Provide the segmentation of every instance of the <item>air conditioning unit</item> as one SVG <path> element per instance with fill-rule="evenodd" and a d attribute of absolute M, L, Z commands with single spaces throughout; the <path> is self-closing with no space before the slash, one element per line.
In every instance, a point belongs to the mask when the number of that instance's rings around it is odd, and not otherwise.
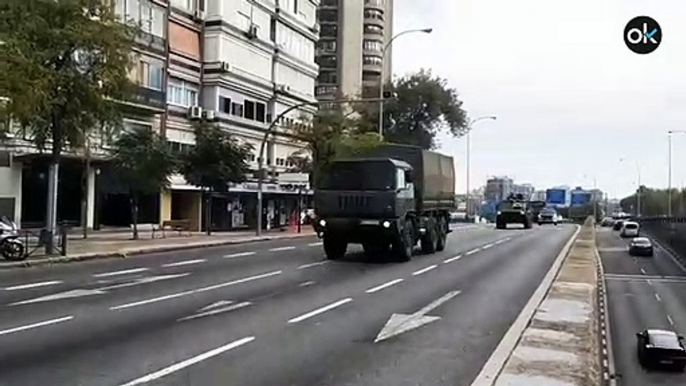
<path fill-rule="evenodd" d="M 203 112 L 204 118 L 208 121 L 214 121 L 217 119 L 216 114 L 217 113 L 213 110 L 204 110 Z"/>
<path fill-rule="evenodd" d="M 230 63 L 223 61 L 220 64 L 220 70 L 225 73 L 230 72 L 231 68 L 231 67 Z"/>
<path fill-rule="evenodd" d="M 248 26 L 248 31 L 246 32 L 246 36 L 251 39 L 254 39 L 258 37 L 258 26 L 255 24 L 250 24 L 249 28 Z"/>
<path fill-rule="evenodd" d="M 195 105 L 190 107 L 188 113 L 188 118 L 192 120 L 197 120 L 201 119 L 203 115 L 202 110 L 203 109 L 199 106 Z"/>
<path fill-rule="evenodd" d="M 196 21 L 200 21 L 204 20 L 206 16 L 205 11 L 199 9 L 194 12 L 194 18 Z"/>
<path fill-rule="evenodd" d="M 287 93 L 291 91 L 291 87 L 289 85 L 283 84 L 278 84 L 276 87 L 277 91 L 285 93 Z"/>

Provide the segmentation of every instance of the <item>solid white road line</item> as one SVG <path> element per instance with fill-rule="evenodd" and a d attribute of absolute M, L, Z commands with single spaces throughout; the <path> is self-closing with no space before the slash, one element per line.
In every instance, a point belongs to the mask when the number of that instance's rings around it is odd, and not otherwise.
<path fill-rule="evenodd" d="M 452 262 L 455 261 L 460 260 L 458 259 L 462 258 L 462 255 L 458 255 L 451 258 L 449 258 L 444 260 L 443 263 L 447 264 Z"/>
<path fill-rule="evenodd" d="M 313 247 L 319 246 L 323 245 L 323 242 L 316 242 L 308 244 L 308 246 Z"/>
<path fill-rule="evenodd" d="M 295 248 L 295 246 L 287 246 L 285 247 L 272 248 L 267 251 L 276 252 L 281 251 L 294 250 Z"/>
<path fill-rule="evenodd" d="M 298 267 L 297 269 L 303 269 L 322 265 L 327 264 L 331 261 L 325 260 L 323 261 L 313 263 L 305 264 Z"/>
<path fill-rule="evenodd" d="M 207 261 L 206 259 L 196 259 L 194 260 L 189 260 L 166 264 L 162 265 L 162 267 L 174 267 L 190 265 L 198 264 L 203 263 Z"/>
<path fill-rule="evenodd" d="M 371 294 L 379 291 L 404 281 L 403 279 L 396 279 L 380 285 L 366 290 L 366 293 Z"/>
<path fill-rule="evenodd" d="M 255 336 L 251 336 L 240 339 L 228 344 L 188 359 L 142 377 L 121 385 L 119 386 L 134 386 L 144 384 L 161 378 L 205 360 L 209 359 L 218 355 L 246 344 L 254 340 Z"/>
<path fill-rule="evenodd" d="M 48 320 L 41 322 L 12 328 L 4 330 L 0 330 L 0 336 L 14 333 L 46 326 L 55 324 L 63 322 L 70 320 L 74 318 L 74 316 L 67 316 L 65 317 Z"/>
<path fill-rule="evenodd" d="M 149 270 L 149 268 L 133 268 L 135 269 L 131 269 L 118 271 L 107 272 L 93 275 L 95 277 L 108 277 L 122 275 L 137 273 L 144 272 Z"/>
<path fill-rule="evenodd" d="M 288 320 L 288 323 L 297 323 L 305 320 L 340 306 L 350 302 L 354 299 L 351 298 L 346 298 L 333 303 L 328 305 L 307 313 Z"/>
<path fill-rule="evenodd" d="M 281 271 L 275 271 L 267 273 L 244 278 L 197 289 L 171 294 L 155 298 L 114 306 L 109 308 L 111 310 L 118 310 L 125 309 L 158 302 L 181 297 L 203 292 L 210 291 L 226 287 L 244 283 L 274 276 L 279 275 L 283 272 Z"/>
<path fill-rule="evenodd" d="M 432 270 L 436 268 L 438 266 L 436 265 L 433 265 L 429 266 L 420 270 L 413 272 L 412 275 L 415 276 L 420 275 L 427 272 Z"/>
<path fill-rule="evenodd" d="M 464 255 L 471 255 L 476 253 L 479 252 L 480 248 L 476 248 L 476 249 L 471 250 L 465 253 L 467 254 Z"/>
<path fill-rule="evenodd" d="M 239 253 L 229 254 L 222 257 L 228 259 L 233 258 L 249 256 L 256 254 L 256 252 L 241 252 Z"/>
<path fill-rule="evenodd" d="M 61 281 L 44 281 L 46 282 L 41 282 L 19 285 L 4 288 L 4 290 L 9 291 L 20 290 L 36 288 L 41 287 L 54 285 L 64 283 Z"/>
<path fill-rule="evenodd" d="M 507 331 L 498 345 L 480 371 L 480 372 L 470 386 L 492 386 L 497 376 L 503 368 L 511 354 L 537 308 L 544 298 L 552 284 L 564 260 L 579 232 L 581 227 L 577 226 L 577 229 L 564 246 L 554 261 L 551 267 L 541 282 L 514 322 Z"/>

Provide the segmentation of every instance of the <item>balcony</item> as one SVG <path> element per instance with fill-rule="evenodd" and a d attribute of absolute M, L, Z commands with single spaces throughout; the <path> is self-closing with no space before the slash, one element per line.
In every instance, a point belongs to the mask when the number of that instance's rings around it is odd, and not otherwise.
<path fill-rule="evenodd" d="M 166 93 L 162 91 L 139 86 L 136 86 L 128 100 L 129 104 L 148 110 L 157 111 L 164 111 L 166 103 Z"/>
<path fill-rule="evenodd" d="M 144 32 L 140 32 L 138 36 L 137 35 L 135 39 L 135 43 L 142 47 L 151 51 L 163 54 L 166 52 L 166 40 L 163 38 Z"/>
<path fill-rule="evenodd" d="M 364 3 L 364 8 L 365 10 L 369 9 L 373 9 L 383 11 L 385 11 L 385 0 L 365 0 Z"/>

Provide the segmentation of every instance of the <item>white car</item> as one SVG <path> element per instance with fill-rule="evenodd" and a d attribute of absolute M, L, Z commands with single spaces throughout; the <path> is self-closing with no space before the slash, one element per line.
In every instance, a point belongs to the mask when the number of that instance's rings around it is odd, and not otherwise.
<path fill-rule="evenodd" d="M 638 237 L 639 235 L 639 231 L 640 227 L 638 223 L 636 222 L 630 221 L 626 221 L 625 223 L 624 221 L 622 228 L 620 232 L 620 237 Z"/>

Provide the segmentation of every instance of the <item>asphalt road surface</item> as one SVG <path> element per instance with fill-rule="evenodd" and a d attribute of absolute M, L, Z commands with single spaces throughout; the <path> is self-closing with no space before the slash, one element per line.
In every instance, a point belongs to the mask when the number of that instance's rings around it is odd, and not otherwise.
<path fill-rule="evenodd" d="M 359 248 L 350 248 L 347 261 L 325 261 L 320 243 L 314 238 L 265 242 L 161 254 L 128 259 L 85 262 L 47 268 L 24 269 L 0 272 L 0 385 L 242 385 L 339 385 L 469 385 L 535 290 L 575 228 L 571 226 L 543 226 L 528 230 L 471 226 L 451 233 L 446 251 L 432 255 L 417 255 L 410 263 L 400 264 L 363 262 Z"/>
<path fill-rule="evenodd" d="M 628 240 L 622 240 L 616 232 L 603 227 L 597 234 L 599 251 L 605 272 L 612 345 L 616 371 L 621 376 L 617 381 L 619 386 L 686 385 L 686 375 L 678 372 L 650 371 L 643 369 L 638 362 L 635 333 L 647 328 L 674 330 L 680 333 L 686 333 L 686 273 L 667 252 L 656 247 L 654 257 L 633 257 L 628 254 Z"/>

